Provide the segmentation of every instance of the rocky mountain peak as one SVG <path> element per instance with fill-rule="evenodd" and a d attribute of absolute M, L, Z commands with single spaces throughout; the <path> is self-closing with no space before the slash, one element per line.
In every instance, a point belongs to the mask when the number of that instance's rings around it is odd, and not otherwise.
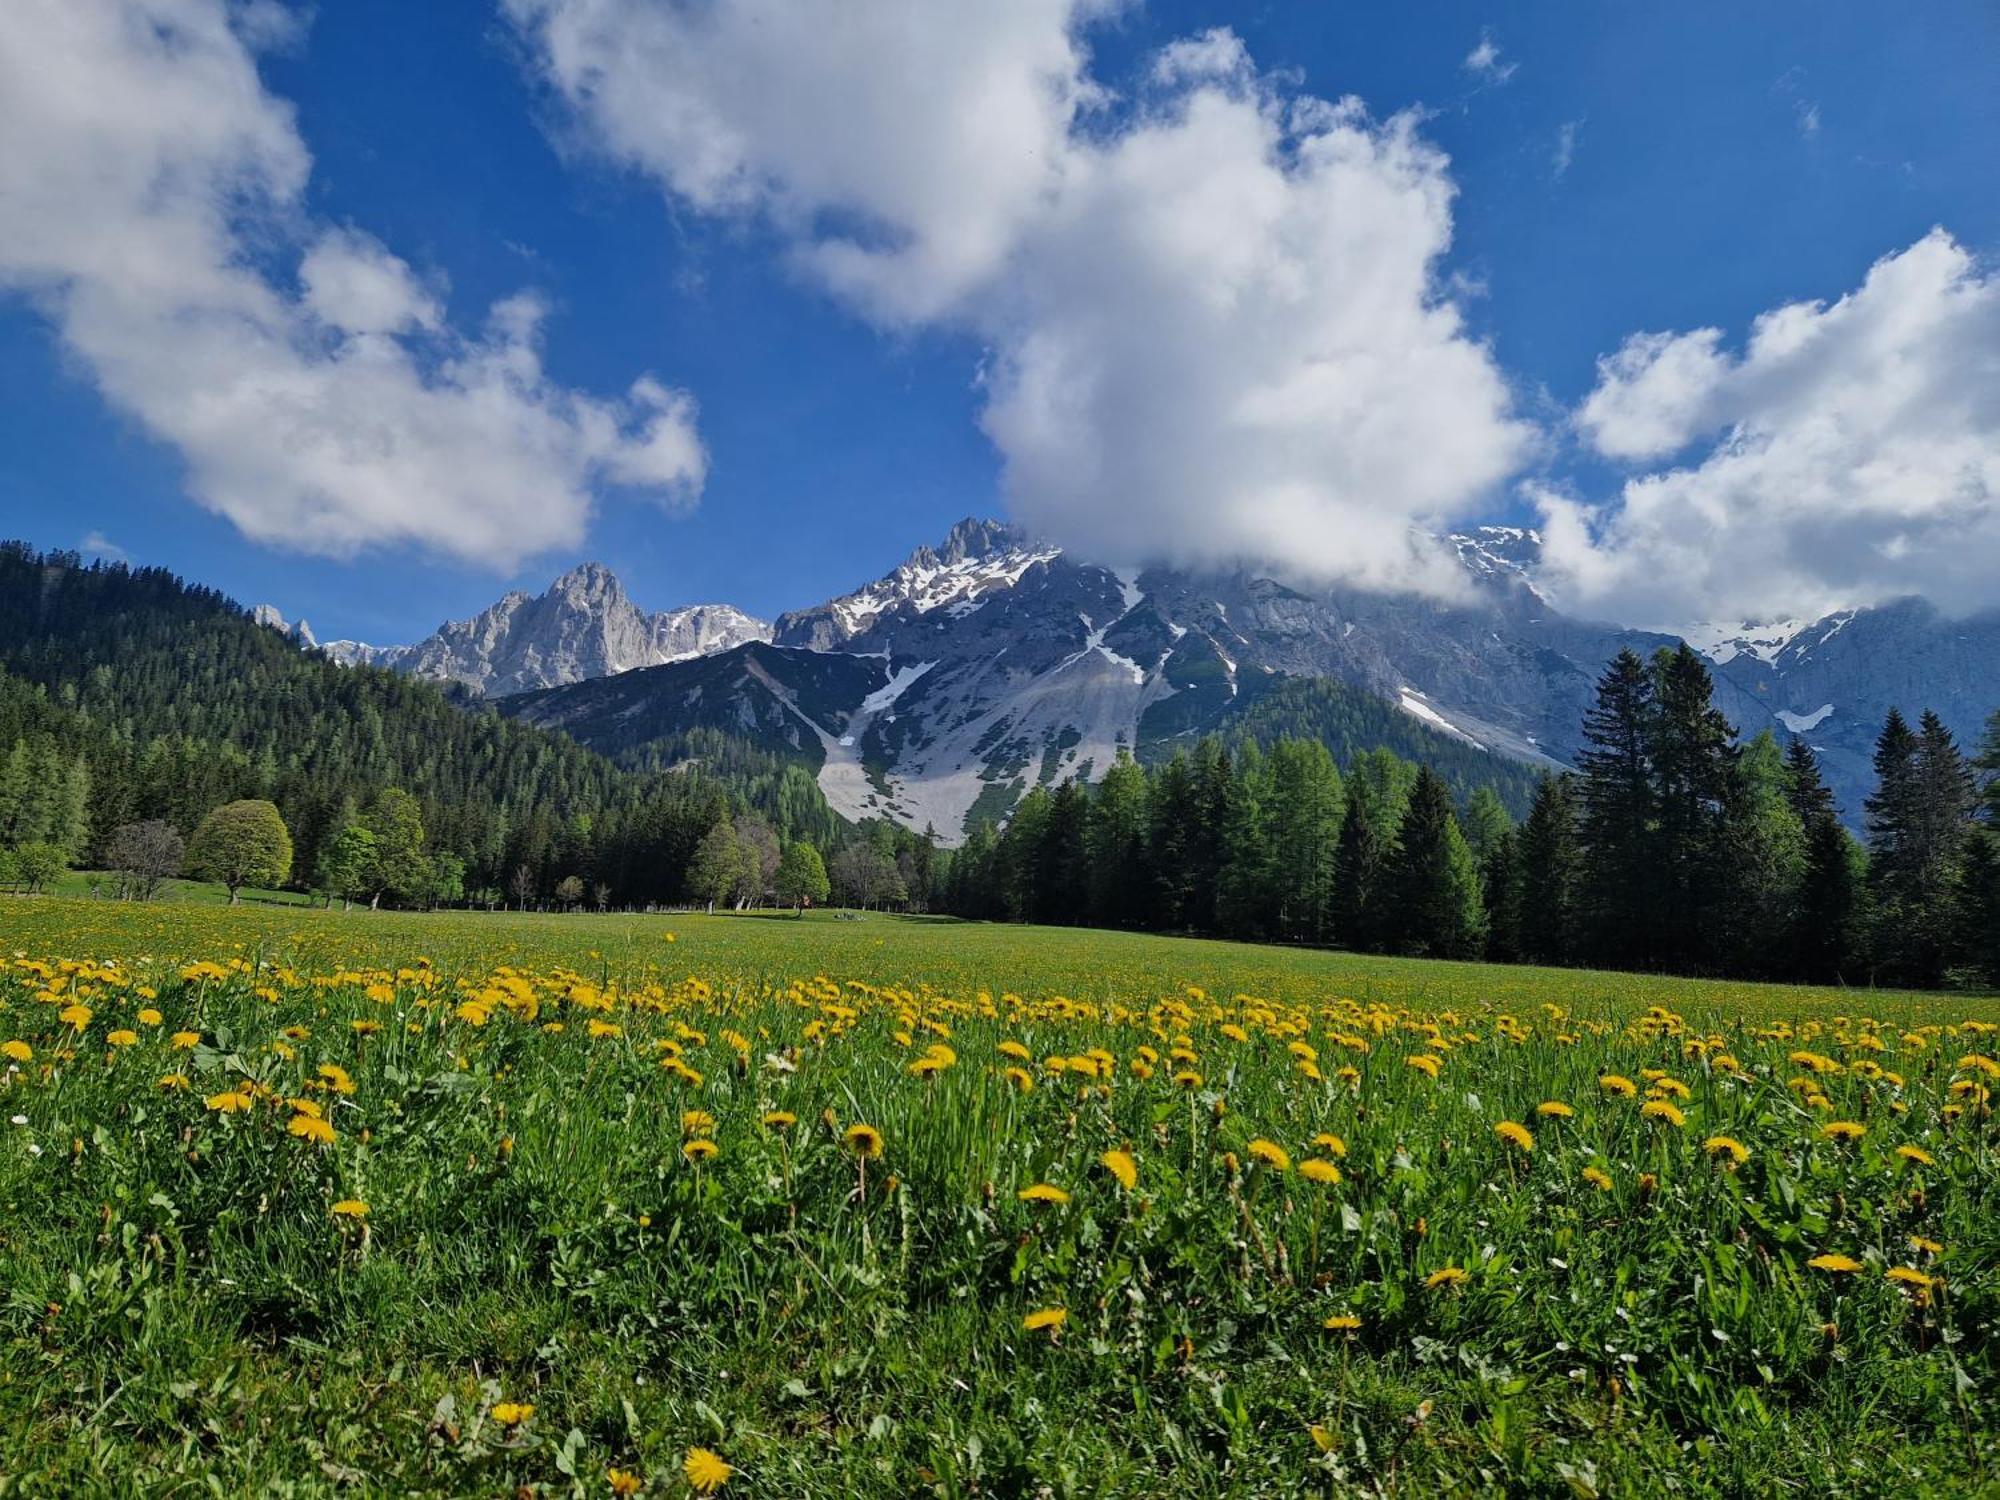
<path fill-rule="evenodd" d="M 1022 528 L 995 520 L 968 517 L 955 524 L 938 549 L 921 548 L 919 553 L 930 553 L 933 561 L 950 567 L 971 560 L 997 556 L 1012 551 L 1033 549 L 1033 540 Z"/>

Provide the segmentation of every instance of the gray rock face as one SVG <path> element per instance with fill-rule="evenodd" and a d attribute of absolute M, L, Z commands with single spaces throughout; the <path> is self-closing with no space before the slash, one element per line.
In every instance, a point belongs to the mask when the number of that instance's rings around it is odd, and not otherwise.
<path fill-rule="evenodd" d="M 256 623 L 275 630 L 305 649 L 317 649 L 319 644 L 316 640 L 308 622 L 303 618 L 293 623 L 288 623 L 283 614 L 275 607 L 269 604 L 260 604 L 253 607 L 250 614 Z"/>
<path fill-rule="evenodd" d="M 425 641 L 406 646 L 378 647 L 350 641 L 329 642 L 323 649 L 341 663 L 383 666 L 434 680 L 459 682 L 481 693 L 496 696 L 590 679 L 729 649 L 746 642 L 769 639 L 771 626 L 727 605 L 695 605 L 651 615 L 636 608 L 612 572 L 599 563 L 586 563 L 561 576 L 539 597 L 515 590 L 471 619 L 447 623 Z"/>

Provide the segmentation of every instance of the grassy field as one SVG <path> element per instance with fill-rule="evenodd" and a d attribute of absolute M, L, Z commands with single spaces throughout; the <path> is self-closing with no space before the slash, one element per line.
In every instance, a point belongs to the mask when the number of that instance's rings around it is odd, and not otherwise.
<path fill-rule="evenodd" d="M 680 1494 L 715 1483 L 725 1495 L 1824 1494 L 1962 1494 L 1993 1487 L 2000 1165 L 1987 1090 L 2000 1085 L 1993 999 L 1811 990 L 1392 960 L 1090 932 L 870 918 L 434 915 L 0 898 L 0 1494 Z"/>

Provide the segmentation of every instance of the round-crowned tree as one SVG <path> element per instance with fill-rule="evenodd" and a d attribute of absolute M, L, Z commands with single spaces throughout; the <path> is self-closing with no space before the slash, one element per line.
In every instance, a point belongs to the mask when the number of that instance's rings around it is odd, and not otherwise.
<path fill-rule="evenodd" d="M 277 886 L 289 877 L 293 855 L 292 841 L 278 809 L 271 802 L 251 799 L 234 802 L 215 808 L 205 817 L 188 844 L 187 871 L 194 878 L 218 881 L 228 888 L 231 904 L 235 904 L 244 885 Z"/>

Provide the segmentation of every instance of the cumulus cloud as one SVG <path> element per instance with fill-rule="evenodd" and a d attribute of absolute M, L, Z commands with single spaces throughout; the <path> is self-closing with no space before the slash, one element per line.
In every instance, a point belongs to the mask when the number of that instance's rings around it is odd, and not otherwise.
<path fill-rule="evenodd" d="M 494 308 L 482 330 L 463 334 L 446 321 L 439 291 L 368 233 L 314 224 L 301 203 L 311 164 L 289 108 L 261 85 L 253 48 L 299 41 L 299 12 L 264 1 L 234 5 L 218 0 L 17 0 L 0 38 L 0 287 L 32 298 L 110 402 L 184 457 L 192 494 L 256 539 L 335 555 L 397 542 L 500 566 L 581 539 L 598 483 L 642 487 L 677 505 L 697 495 L 705 469 L 691 401 L 645 377 L 618 401 L 577 393 L 549 379 L 541 363 L 539 303 L 516 297 Z"/>
<path fill-rule="evenodd" d="M 1627 479 L 1616 502 L 1598 509 L 1543 492 L 1551 581 L 1572 601 L 1658 622 L 1799 615 L 1922 593 L 1948 609 L 1973 610 L 2000 604 L 2000 399 L 2000 274 L 1980 265 L 1942 229 L 1875 263 L 1858 288 L 1831 302 L 1792 303 L 1759 316 L 1740 350 L 1728 349 L 1720 329 L 1636 336 L 1599 365 L 1597 385 L 1576 415 L 1582 437 L 1604 456 L 1648 465 Z"/>
<path fill-rule="evenodd" d="M 958 328 L 983 341 L 981 422 L 1001 453 L 1011 508 L 1026 522 L 1106 560 L 1271 561 L 1376 585 L 1448 588 L 1451 575 L 1411 534 L 1468 512 L 1517 465 L 1532 440 L 1487 349 L 1470 334 L 1437 269 L 1451 239 L 1453 189 L 1447 163 L 1408 114 L 1377 121 L 1356 102 L 1316 100 L 1259 74 L 1239 37 L 1222 29 L 1172 43 L 1154 57 L 1136 97 L 1115 100 L 1090 76 L 1084 32 L 1113 6 L 1057 0 L 968 7 L 899 0 L 829 12 L 808 0 L 751 0 L 725 5 L 606 0 L 503 0 L 543 77 L 593 142 L 698 210 L 760 216 L 786 233 L 801 267 L 878 324 Z"/>

